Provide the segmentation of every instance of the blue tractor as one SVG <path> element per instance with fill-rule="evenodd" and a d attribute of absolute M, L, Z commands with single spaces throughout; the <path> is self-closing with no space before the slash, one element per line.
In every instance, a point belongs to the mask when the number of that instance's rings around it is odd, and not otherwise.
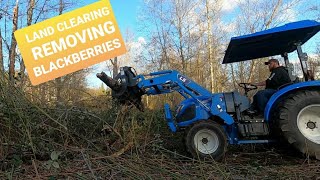
<path fill-rule="evenodd" d="M 109 77 L 103 72 L 96 75 L 113 90 L 113 97 L 125 104 L 135 104 L 138 109 L 143 110 L 143 106 L 141 102 L 141 95 L 154 95 L 178 92 L 185 98 L 178 106 L 173 116 L 168 104 L 164 106 L 167 124 L 172 132 L 186 131 L 185 141 L 187 149 L 195 158 L 220 160 L 224 155 L 228 144 L 268 143 L 279 139 L 279 134 L 297 149 L 304 154 L 320 159 L 320 81 L 313 80 L 307 65 L 307 54 L 302 51 L 301 46 L 320 30 L 320 22 L 305 20 L 247 35 L 232 38 L 227 49 L 223 62 L 225 64 L 278 55 L 282 55 L 286 67 L 291 75 L 291 64 L 288 59 L 288 53 L 297 51 L 304 76 L 303 80 L 297 81 L 292 78 L 293 82 L 281 88 L 269 99 L 264 112 L 264 117 L 259 117 L 249 113 L 250 101 L 246 93 L 258 87 L 244 82 L 239 84 L 245 91 L 244 96 L 238 92 L 212 93 L 184 75 L 174 70 L 166 70 L 138 76 L 131 67 L 122 67 L 119 74 L 114 79 Z"/>

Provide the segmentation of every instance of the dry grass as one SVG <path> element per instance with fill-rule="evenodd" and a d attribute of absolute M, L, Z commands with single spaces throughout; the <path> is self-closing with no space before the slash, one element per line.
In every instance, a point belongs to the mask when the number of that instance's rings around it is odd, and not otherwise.
<path fill-rule="evenodd" d="M 9 169 L 0 175 L 1 179 L 11 175 L 15 178 L 25 178 L 29 179 L 33 178 L 46 179 L 50 178 L 59 179 L 120 179 L 124 178 L 135 179 L 316 179 L 320 177 L 320 163 L 314 160 L 310 160 L 307 164 L 304 158 L 291 156 L 273 151 L 269 148 L 264 150 L 270 150 L 265 152 L 259 151 L 240 152 L 241 148 L 236 151 L 228 153 L 224 161 L 219 163 L 215 162 L 204 162 L 193 160 L 189 158 L 169 151 L 162 148 L 157 151 L 157 153 L 147 152 L 138 155 L 132 147 L 130 150 L 120 156 L 115 157 L 103 155 L 88 151 L 74 152 L 74 158 L 66 160 L 66 159 L 60 161 L 61 167 L 58 169 L 45 169 L 45 161 L 36 160 L 34 165 L 28 161 L 22 164 L 18 167 Z"/>

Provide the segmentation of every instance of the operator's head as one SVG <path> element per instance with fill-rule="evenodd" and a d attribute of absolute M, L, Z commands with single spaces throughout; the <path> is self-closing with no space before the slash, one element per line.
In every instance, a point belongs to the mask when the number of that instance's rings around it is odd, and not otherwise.
<path fill-rule="evenodd" d="M 267 62 L 265 62 L 265 65 L 268 65 L 270 72 L 274 69 L 280 66 L 279 61 L 276 59 L 271 59 Z"/>

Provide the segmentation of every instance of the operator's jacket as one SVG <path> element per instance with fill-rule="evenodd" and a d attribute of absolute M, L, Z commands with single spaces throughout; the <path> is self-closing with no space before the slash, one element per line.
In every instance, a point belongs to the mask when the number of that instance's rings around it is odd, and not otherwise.
<path fill-rule="evenodd" d="M 279 87 L 283 85 L 291 82 L 291 80 L 287 71 L 284 66 L 279 66 L 271 71 L 271 73 L 269 77 L 266 81 L 266 89 L 273 89 L 277 90 Z"/>

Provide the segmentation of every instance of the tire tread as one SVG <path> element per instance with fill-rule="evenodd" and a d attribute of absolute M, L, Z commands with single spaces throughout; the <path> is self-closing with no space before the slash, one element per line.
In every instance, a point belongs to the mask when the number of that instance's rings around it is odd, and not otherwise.
<path fill-rule="evenodd" d="M 306 103 L 304 99 L 310 98 L 310 96 L 314 98 L 314 97 L 320 100 L 320 93 L 316 91 L 306 90 L 295 93 L 293 96 L 291 96 L 282 103 L 279 107 L 279 126 L 284 136 L 290 144 L 292 144 L 295 148 L 299 149 L 302 153 L 309 155 L 318 159 L 320 159 L 320 145 L 318 145 L 312 142 L 305 138 L 304 137 L 305 142 L 301 142 L 297 136 L 296 132 L 295 131 L 295 125 L 290 118 L 290 114 L 293 109 L 297 104 L 302 103 Z"/>

